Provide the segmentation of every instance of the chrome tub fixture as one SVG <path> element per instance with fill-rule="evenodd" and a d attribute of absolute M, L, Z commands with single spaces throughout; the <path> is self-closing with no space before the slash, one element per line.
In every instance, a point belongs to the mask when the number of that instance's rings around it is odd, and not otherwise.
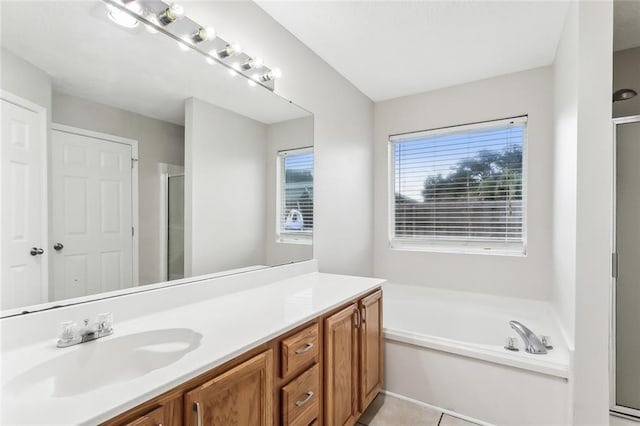
<path fill-rule="evenodd" d="M 528 328 L 518 321 L 513 320 L 508 322 L 509 324 L 523 340 L 526 352 L 533 354 L 547 354 L 547 349 L 537 336 Z"/>

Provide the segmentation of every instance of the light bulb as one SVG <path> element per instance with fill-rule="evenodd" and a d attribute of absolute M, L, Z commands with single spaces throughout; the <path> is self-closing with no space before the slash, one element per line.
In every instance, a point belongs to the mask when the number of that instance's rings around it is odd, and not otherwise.
<path fill-rule="evenodd" d="M 158 17 L 159 22 L 164 25 L 168 25 L 169 24 L 175 22 L 180 19 L 184 16 L 184 9 L 179 4 L 172 3 L 169 7 L 162 12 Z"/>
<path fill-rule="evenodd" d="M 216 32 L 214 27 L 210 26 L 206 27 L 207 28 L 200 27 L 192 36 L 193 41 L 197 43 L 200 42 L 214 39 L 216 36 Z"/>
<path fill-rule="evenodd" d="M 258 82 L 260 81 L 260 76 L 259 74 L 255 74 L 250 77 L 255 81 Z"/>
<path fill-rule="evenodd" d="M 250 79 L 248 81 L 249 86 L 252 87 L 256 86 L 256 82 Z"/>
<path fill-rule="evenodd" d="M 231 43 L 226 45 L 223 49 L 219 50 L 217 53 L 220 58 L 226 58 L 230 56 L 235 55 L 242 53 L 242 51 L 241 46 L 237 43 Z"/>
<path fill-rule="evenodd" d="M 236 71 L 233 69 L 229 69 L 228 71 L 231 76 L 234 77 L 238 75 L 237 71 Z"/>
<path fill-rule="evenodd" d="M 259 68 L 263 65 L 262 60 L 261 58 L 257 57 L 255 58 L 249 58 L 242 66 L 243 70 L 248 70 L 252 69 Z"/>
<path fill-rule="evenodd" d="M 178 45 L 181 50 L 186 52 L 187 51 L 190 49 L 190 42 L 189 37 L 185 36 L 184 35 L 181 39 L 182 41 L 177 42 Z"/>
<path fill-rule="evenodd" d="M 219 52 L 214 49 L 215 50 L 211 50 L 208 52 L 210 56 L 212 56 L 217 59 L 219 59 L 220 58 L 218 53 Z"/>
<path fill-rule="evenodd" d="M 118 8 L 112 5 L 107 4 L 108 12 L 108 16 L 112 21 L 121 26 L 128 28 L 135 28 L 138 24 L 138 20 L 134 17 L 125 12 Z M 125 7 L 128 9 L 137 14 L 142 13 L 142 9 L 140 5 L 135 2 L 131 2 Z"/>
<path fill-rule="evenodd" d="M 213 65 L 215 64 L 215 62 L 212 58 L 208 57 L 205 58 L 205 59 L 208 64 Z"/>
<path fill-rule="evenodd" d="M 271 76 L 272 74 L 273 78 L 280 78 L 282 77 L 282 73 L 280 69 L 278 68 L 273 68 L 271 71 Z"/>
<path fill-rule="evenodd" d="M 271 70 L 260 76 L 260 81 L 265 82 L 271 81 L 282 76 L 282 74 L 279 68 L 275 68 Z"/>

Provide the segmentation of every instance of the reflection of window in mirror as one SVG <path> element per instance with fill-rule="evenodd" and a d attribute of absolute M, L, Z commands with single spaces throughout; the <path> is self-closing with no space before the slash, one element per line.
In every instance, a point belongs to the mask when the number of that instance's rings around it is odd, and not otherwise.
<path fill-rule="evenodd" d="M 276 227 L 277 241 L 283 243 L 311 244 L 313 227 L 313 148 L 303 148 L 278 152 L 277 160 L 278 164 L 276 216 L 278 222 Z"/>

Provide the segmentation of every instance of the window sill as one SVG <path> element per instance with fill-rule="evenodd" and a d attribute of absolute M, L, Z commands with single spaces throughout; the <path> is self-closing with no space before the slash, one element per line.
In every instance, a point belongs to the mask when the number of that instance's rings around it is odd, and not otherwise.
<path fill-rule="evenodd" d="M 448 254 L 490 255 L 497 256 L 522 257 L 527 257 L 526 244 L 515 244 L 511 246 L 491 246 L 476 244 L 466 244 L 460 243 L 442 244 L 410 241 L 391 240 L 389 246 L 392 250 L 403 251 L 422 252 L 426 252 Z"/>
<path fill-rule="evenodd" d="M 307 245 L 311 246 L 313 243 L 312 237 L 306 237 L 284 236 L 278 236 L 276 239 L 276 243 L 285 244 Z"/>

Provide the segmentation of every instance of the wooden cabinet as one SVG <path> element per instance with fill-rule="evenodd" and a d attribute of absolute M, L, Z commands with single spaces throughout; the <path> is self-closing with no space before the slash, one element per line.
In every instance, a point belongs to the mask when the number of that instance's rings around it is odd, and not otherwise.
<path fill-rule="evenodd" d="M 268 425 L 299 426 L 321 425 L 334 426 L 353 426 L 381 388 L 383 372 L 382 367 L 382 292 L 377 290 L 361 298 L 355 299 L 243 354 L 193 379 L 104 423 L 109 426 L 264 426 Z"/>
<path fill-rule="evenodd" d="M 185 394 L 185 420 L 187 425 L 210 426 L 264 426 L 273 424 L 273 355 L 272 351 L 268 350 L 218 376 Z"/>
<path fill-rule="evenodd" d="M 112 426 L 173 426 L 182 424 L 183 406 L 182 390 L 176 389 L 145 403 L 119 416 L 104 423 L 103 425 Z"/>
<path fill-rule="evenodd" d="M 327 425 L 353 425 L 357 419 L 358 413 L 357 387 L 358 369 L 358 335 L 357 330 L 359 313 L 358 306 L 355 302 L 325 320 L 325 406 L 325 421 Z"/>
<path fill-rule="evenodd" d="M 318 324 L 316 323 L 289 337 L 282 340 L 281 345 L 281 374 L 284 378 L 289 377 L 293 374 L 300 371 L 303 367 L 313 361 L 317 361 L 319 344 L 318 335 Z"/>
<path fill-rule="evenodd" d="M 307 426 L 311 423 L 318 417 L 319 413 L 320 381 L 320 375 L 319 364 L 315 365 L 288 384 L 282 387 L 282 424 L 285 425 Z"/>
<path fill-rule="evenodd" d="M 325 319 L 325 421 L 328 426 L 353 425 L 359 417 L 373 400 L 382 387 L 383 368 L 382 311 L 382 292 L 378 291 Z"/>
<path fill-rule="evenodd" d="M 360 413 L 364 411 L 382 388 L 383 372 L 383 338 L 382 315 L 382 292 L 378 291 L 373 294 L 364 298 L 359 302 L 361 315 L 360 338 L 360 380 L 359 407 Z"/>

